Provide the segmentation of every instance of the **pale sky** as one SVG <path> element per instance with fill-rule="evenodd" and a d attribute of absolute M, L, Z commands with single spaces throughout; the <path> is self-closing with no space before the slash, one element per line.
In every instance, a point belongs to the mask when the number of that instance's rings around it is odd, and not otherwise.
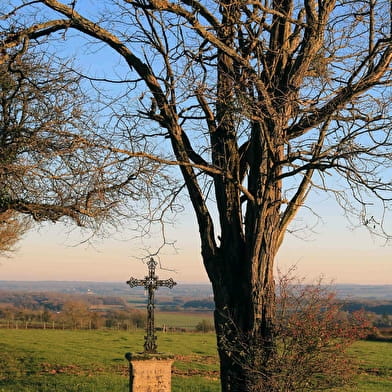
<path fill-rule="evenodd" d="M 144 277 L 148 269 L 137 257 L 147 255 L 142 247 L 153 246 L 153 239 L 147 240 L 142 245 L 138 240 L 130 239 L 133 234 L 124 232 L 115 236 L 129 240 L 107 239 L 94 239 L 94 246 L 83 244 L 74 246 L 80 238 L 76 230 L 67 234 L 69 230 L 58 224 L 51 224 L 38 230 L 34 229 L 23 239 L 13 257 L 0 259 L 0 280 L 64 280 L 125 282 L 130 276 Z M 313 280 L 323 275 L 327 281 L 338 283 L 371 284 L 392 284 L 392 246 L 382 246 L 382 242 L 371 237 L 364 228 L 353 231 L 349 229 L 346 219 L 339 216 L 339 210 L 328 205 L 329 209 L 324 209 L 323 221 L 316 226 L 315 232 L 307 236 L 306 240 L 296 238 L 288 234 L 277 258 L 277 265 L 283 272 L 296 264 L 296 275 Z M 207 282 L 208 280 L 201 261 L 198 234 L 195 224 L 191 216 L 184 216 L 169 232 L 169 239 L 177 239 L 177 253 L 168 248 L 160 254 L 161 265 L 171 271 L 157 270 L 160 278 L 172 277 L 179 282 Z"/>

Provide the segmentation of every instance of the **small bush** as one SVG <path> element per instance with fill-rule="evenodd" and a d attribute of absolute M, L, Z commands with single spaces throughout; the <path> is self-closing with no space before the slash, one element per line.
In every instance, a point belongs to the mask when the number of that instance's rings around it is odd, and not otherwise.
<path fill-rule="evenodd" d="M 337 300 L 334 293 L 320 281 L 312 285 L 306 285 L 289 276 L 282 276 L 279 281 L 276 299 L 276 316 L 274 328 L 274 347 L 268 342 L 238 333 L 239 339 L 224 342 L 227 350 L 235 360 L 251 374 L 252 384 L 249 390 L 256 392 L 262 391 L 277 392 L 312 392 L 339 387 L 350 382 L 355 374 L 356 365 L 346 351 L 348 347 L 358 339 L 366 337 L 372 330 L 371 323 L 366 320 L 362 312 L 348 313 L 342 311 L 342 303 Z"/>

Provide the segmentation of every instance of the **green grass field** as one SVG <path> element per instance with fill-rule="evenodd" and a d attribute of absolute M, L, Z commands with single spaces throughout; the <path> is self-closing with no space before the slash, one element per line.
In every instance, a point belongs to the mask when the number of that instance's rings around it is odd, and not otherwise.
<path fill-rule="evenodd" d="M 123 355 L 127 352 L 138 352 L 142 350 L 144 331 L 130 333 L 118 331 L 89 331 L 2 329 L 0 333 L 0 392 L 124 392 L 128 391 L 128 365 Z M 180 333 L 158 334 L 159 351 L 174 354 L 172 392 L 219 392 L 219 368 L 216 351 L 214 334 Z M 392 391 L 392 343 L 358 342 L 352 348 L 352 354 L 360 360 L 360 368 L 357 378 L 358 386 L 338 390 L 344 392 L 383 392 Z"/>
<path fill-rule="evenodd" d="M 164 325 L 177 328 L 194 329 L 198 323 L 204 319 L 210 321 L 212 324 L 213 320 L 213 312 L 156 312 L 155 317 L 156 326 L 160 327 Z"/>

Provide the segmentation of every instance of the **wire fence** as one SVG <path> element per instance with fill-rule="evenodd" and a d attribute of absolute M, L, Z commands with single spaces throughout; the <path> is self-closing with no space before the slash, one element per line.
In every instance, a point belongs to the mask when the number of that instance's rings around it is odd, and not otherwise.
<path fill-rule="evenodd" d="M 0 329 L 38 329 L 69 330 L 107 330 L 130 331 L 144 330 L 144 327 L 137 326 L 131 322 L 124 322 L 105 324 L 100 324 L 98 325 L 90 321 L 71 323 L 73 322 L 46 321 L 7 320 L 0 319 Z M 175 327 L 163 324 L 165 325 L 155 327 L 156 331 L 165 333 L 170 332 L 191 332 L 195 331 L 195 328 L 183 327 Z"/>

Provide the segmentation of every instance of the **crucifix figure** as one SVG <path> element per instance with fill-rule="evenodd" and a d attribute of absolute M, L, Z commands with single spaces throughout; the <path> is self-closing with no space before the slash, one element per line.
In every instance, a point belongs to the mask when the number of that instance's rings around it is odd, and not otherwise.
<path fill-rule="evenodd" d="M 171 289 L 176 283 L 172 278 L 165 280 L 159 280 L 155 274 L 155 270 L 157 263 L 153 258 L 149 258 L 151 259 L 147 262 L 149 273 L 144 279 L 136 279 L 132 277 L 126 283 L 131 287 L 143 286 L 148 292 L 147 317 L 147 323 L 145 340 L 144 347 L 144 353 L 153 354 L 157 354 L 157 348 L 155 332 L 154 319 L 154 291 L 161 287 L 167 287 Z"/>

